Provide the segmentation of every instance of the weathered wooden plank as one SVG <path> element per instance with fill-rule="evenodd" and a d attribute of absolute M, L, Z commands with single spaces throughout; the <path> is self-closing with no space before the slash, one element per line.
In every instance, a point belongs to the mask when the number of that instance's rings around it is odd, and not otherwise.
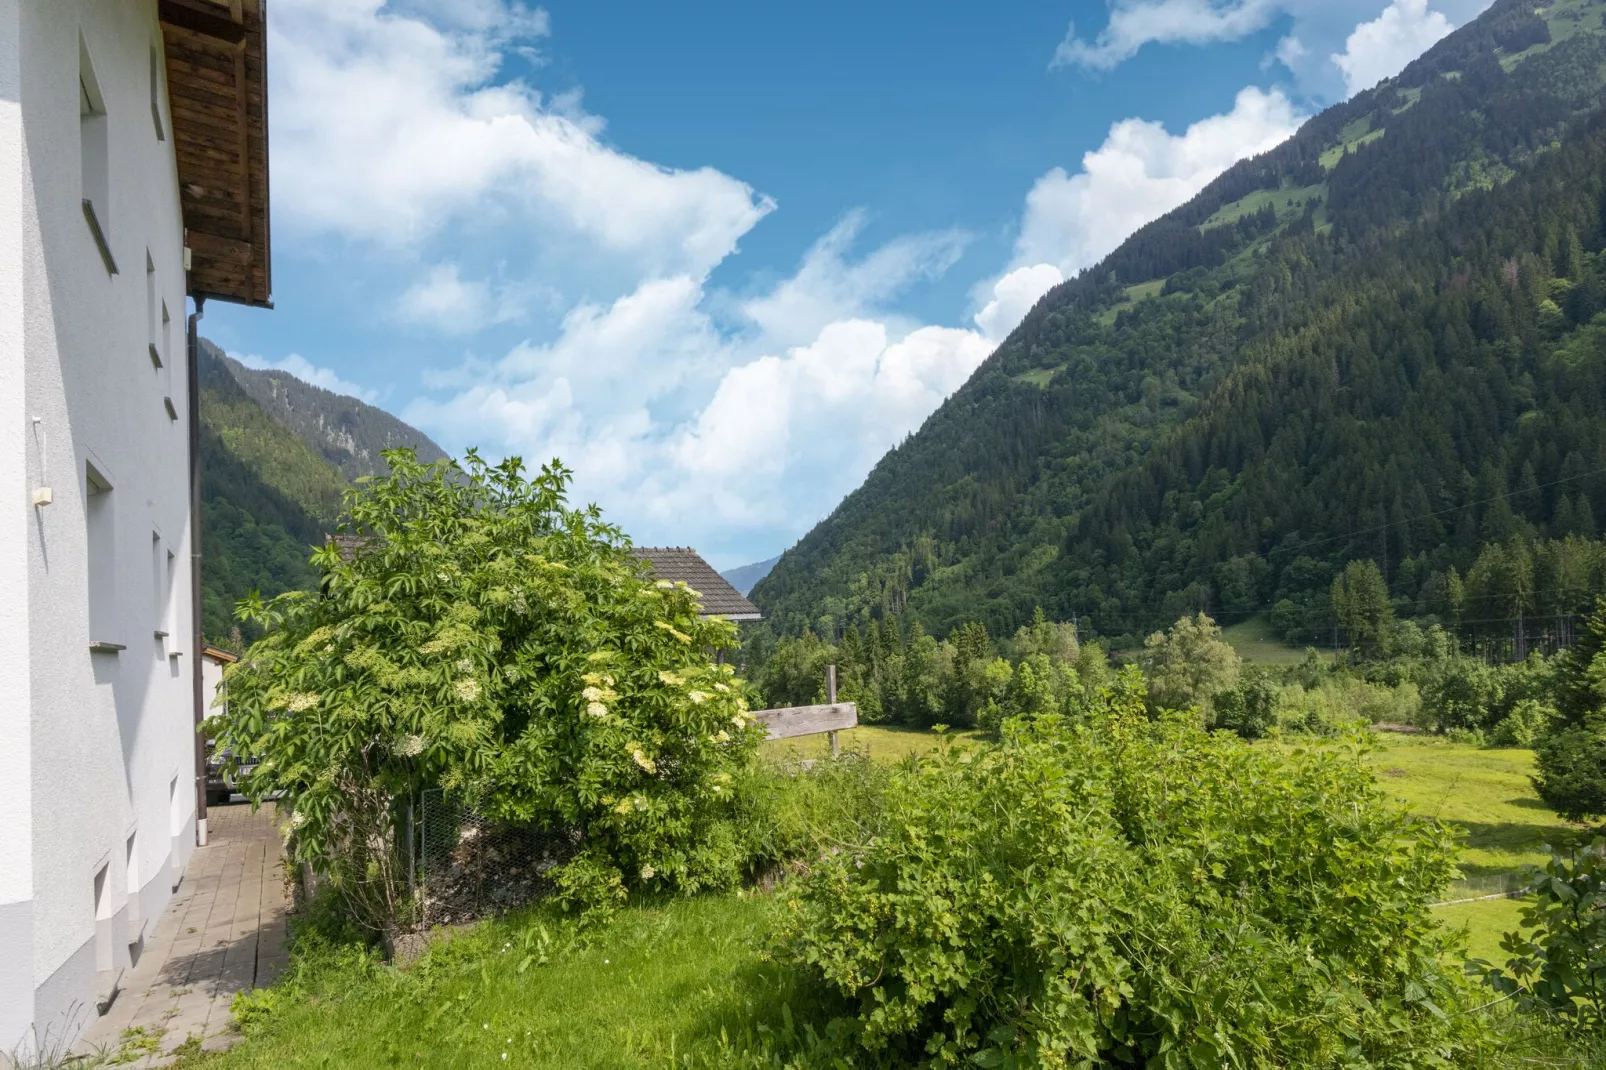
<path fill-rule="evenodd" d="M 201 231 L 189 230 L 185 239 L 194 254 L 210 260 L 228 262 L 240 265 L 247 265 L 252 261 L 254 252 L 251 244 L 222 236 Z"/>
<path fill-rule="evenodd" d="M 781 739 L 853 728 L 858 724 L 856 703 L 831 704 L 752 711 L 752 716 L 768 728 L 770 739 Z"/>

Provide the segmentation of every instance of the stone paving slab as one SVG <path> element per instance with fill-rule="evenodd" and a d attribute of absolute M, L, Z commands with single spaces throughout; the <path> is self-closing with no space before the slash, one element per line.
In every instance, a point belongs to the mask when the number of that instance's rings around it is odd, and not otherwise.
<path fill-rule="evenodd" d="M 204 1050 L 218 1050 L 234 1040 L 230 1009 L 236 992 L 273 983 L 286 964 L 284 943 L 288 905 L 280 862 L 283 852 L 270 803 L 255 813 L 244 804 L 212 807 L 209 811 L 210 844 L 195 851 L 182 881 L 148 940 L 139 962 L 123 978 L 121 991 L 107 1014 L 90 1023 L 77 1047 L 82 1052 L 138 1052 L 138 1044 L 125 1044 L 125 1030 L 140 1029 L 155 1049 L 121 1065 L 137 1070 L 168 1065 L 175 1049 L 194 1036 Z"/>

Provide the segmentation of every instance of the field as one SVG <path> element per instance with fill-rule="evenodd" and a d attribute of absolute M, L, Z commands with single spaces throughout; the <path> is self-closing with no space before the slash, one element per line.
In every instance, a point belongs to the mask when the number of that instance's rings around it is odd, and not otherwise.
<path fill-rule="evenodd" d="M 1535 766 L 1532 751 L 1513 749 L 1490 750 L 1407 736 L 1382 736 L 1380 747 L 1369 757 L 1384 786 L 1418 812 L 1452 822 L 1467 831 L 1461 865 L 1463 880 L 1446 891 L 1447 900 L 1469 898 L 1519 886 L 1522 867 L 1544 861 L 1544 844 L 1567 846 L 1583 839 L 1585 831 L 1562 820 L 1539 800 L 1528 778 Z M 1500 962 L 1500 934 L 1518 927 L 1521 901 L 1505 898 L 1482 900 L 1438 908 L 1445 922 L 1468 928 L 1469 957 Z"/>
<path fill-rule="evenodd" d="M 1272 628 L 1268 619 L 1263 615 L 1257 615 L 1242 622 L 1222 629 L 1222 637 L 1246 663 L 1273 666 L 1286 666 L 1300 663 L 1305 658 L 1305 649 L 1285 644 Z"/>
<path fill-rule="evenodd" d="M 774 899 L 748 893 L 632 906 L 604 930 L 582 938 L 567 919 L 541 909 L 478 928 L 402 972 L 352 954 L 305 973 L 301 990 L 269 991 L 266 1018 L 233 1052 L 189 1058 L 182 1065 L 251 1070 L 283 1067 L 470 1066 L 499 1065 L 554 1068 L 764 1066 L 773 1039 L 800 1029 L 786 976 L 764 956 Z M 1494 880 L 1542 857 L 1541 844 L 1569 842 L 1582 833 L 1542 807 L 1527 780 L 1534 758 L 1525 750 L 1489 750 L 1404 736 L 1380 735 L 1368 758 L 1389 790 L 1417 811 L 1455 822 L 1467 830 L 1463 869 L 1470 885 Z M 1468 928 L 1470 955 L 1496 960 L 1500 933 L 1515 926 L 1520 903 L 1496 898 L 1439 908 L 1445 922 Z M 865 726 L 842 734 L 842 747 L 893 762 L 936 744 L 932 733 Z M 822 737 L 768 743 L 767 756 L 784 760 L 822 757 L 827 747 Z"/>

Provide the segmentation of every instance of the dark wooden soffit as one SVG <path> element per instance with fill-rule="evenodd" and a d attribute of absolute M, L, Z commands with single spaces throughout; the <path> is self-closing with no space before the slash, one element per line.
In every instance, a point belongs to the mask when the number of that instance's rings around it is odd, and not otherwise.
<path fill-rule="evenodd" d="M 266 82 L 265 0 L 157 0 L 164 40 L 169 108 L 178 172 L 186 245 L 190 252 L 189 294 L 265 307 L 272 307 L 268 167 L 268 108 Z"/>

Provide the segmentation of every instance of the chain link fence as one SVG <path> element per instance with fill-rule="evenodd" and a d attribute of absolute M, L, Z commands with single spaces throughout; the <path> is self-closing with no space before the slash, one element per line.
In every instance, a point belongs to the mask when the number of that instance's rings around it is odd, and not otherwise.
<path fill-rule="evenodd" d="M 465 923 L 528 905 L 552 891 L 551 870 L 572 855 L 576 846 L 574 835 L 548 827 L 491 820 L 459 800 L 447 797 L 439 788 L 422 792 L 417 809 L 416 860 L 413 869 L 420 922 L 424 928 Z"/>

